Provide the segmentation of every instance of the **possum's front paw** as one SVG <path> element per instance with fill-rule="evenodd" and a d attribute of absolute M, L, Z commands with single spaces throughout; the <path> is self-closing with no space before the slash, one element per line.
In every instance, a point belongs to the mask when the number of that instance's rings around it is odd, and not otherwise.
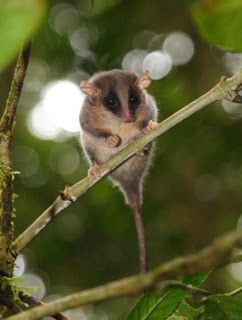
<path fill-rule="evenodd" d="M 147 126 L 142 130 L 144 134 L 147 134 L 148 133 L 158 126 L 158 123 L 152 120 L 150 120 Z"/>
<path fill-rule="evenodd" d="M 96 163 L 93 163 L 89 169 L 88 172 L 88 176 L 90 176 L 96 179 L 100 178 L 101 176 L 100 169 L 100 165 Z"/>
<path fill-rule="evenodd" d="M 119 136 L 117 135 L 111 135 L 107 137 L 106 141 L 105 141 L 108 146 L 112 148 L 116 147 L 120 144 L 121 140 Z"/>

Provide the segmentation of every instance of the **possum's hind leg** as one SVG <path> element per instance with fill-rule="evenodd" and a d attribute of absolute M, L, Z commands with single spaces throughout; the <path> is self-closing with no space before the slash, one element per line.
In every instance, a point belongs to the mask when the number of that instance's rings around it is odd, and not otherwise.
<path fill-rule="evenodd" d="M 100 164 L 98 160 L 97 162 L 97 158 L 94 149 L 89 147 L 88 149 L 86 146 L 85 151 L 87 159 L 88 158 L 90 165 L 90 166 L 88 170 L 88 176 L 91 176 L 97 179 L 98 178 L 101 176 L 100 171 Z"/>
<path fill-rule="evenodd" d="M 101 175 L 100 170 L 100 165 L 96 162 L 94 161 L 91 165 L 88 170 L 88 176 L 91 176 L 97 179 L 98 177 L 99 179 Z"/>

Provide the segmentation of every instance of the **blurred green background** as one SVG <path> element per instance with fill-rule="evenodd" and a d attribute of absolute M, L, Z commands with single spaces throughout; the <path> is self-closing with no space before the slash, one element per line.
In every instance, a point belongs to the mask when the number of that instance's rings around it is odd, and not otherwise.
<path fill-rule="evenodd" d="M 212 87 L 222 75 L 231 75 L 242 67 L 242 54 L 222 50 L 204 41 L 199 32 L 199 26 L 192 21 L 190 1 L 128 0 L 75 0 L 69 1 L 49 1 L 44 21 L 34 38 L 28 70 L 18 110 L 13 149 L 14 170 L 21 171 L 15 180 L 15 189 L 18 196 L 15 202 L 16 214 L 16 236 L 25 229 L 56 197 L 65 185 L 70 185 L 86 176 L 88 166 L 83 157 L 79 141 L 78 114 L 83 97 L 78 87 L 81 80 L 89 78 L 94 72 L 115 68 L 125 68 L 140 74 L 143 68 L 149 68 L 154 80 L 148 92 L 155 96 L 160 112 L 159 120 L 164 119 Z M 242 106 L 220 101 L 206 108 L 175 127 L 157 140 L 154 161 L 144 188 L 143 214 L 145 222 L 150 268 L 175 257 L 194 252 L 221 234 L 239 226 L 242 222 L 241 214 L 242 166 L 242 149 L 240 144 L 242 133 Z M 25 275 L 22 280 L 26 286 L 45 287 L 45 292 L 37 292 L 48 299 L 98 285 L 136 273 L 139 269 L 137 241 L 133 218 L 129 208 L 125 205 L 121 193 L 112 187 L 108 180 L 104 179 L 75 204 L 60 214 L 23 252 L 24 258 L 19 258 L 18 274 L 22 274 L 21 264 L 25 263 Z M 71 314 L 73 319 L 122 319 L 134 299 L 124 298 L 79 309 Z M 242 278 L 242 264 L 237 264 L 213 276 L 208 284 L 213 290 L 231 290 Z M 0 108 L 4 105 L 15 63 L 4 70 L 0 77 Z M 214 1 L 204 1 L 208 6 Z"/>

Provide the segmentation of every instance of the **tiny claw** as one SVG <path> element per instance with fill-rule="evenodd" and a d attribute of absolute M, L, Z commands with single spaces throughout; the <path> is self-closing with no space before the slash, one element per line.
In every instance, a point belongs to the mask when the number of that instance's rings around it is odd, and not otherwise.
<path fill-rule="evenodd" d="M 120 143 L 120 139 L 118 135 L 111 135 L 107 137 L 106 142 L 108 146 L 112 148 L 117 147 Z"/>
<path fill-rule="evenodd" d="M 144 156 L 148 154 L 150 148 L 149 145 L 150 144 L 146 145 L 142 148 L 141 149 L 136 151 L 135 154 L 138 156 Z M 127 142 L 130 144 L 134 143 L 135 140 L 136 139 L 132 138 Z"/>
<path fill-rule="evenodd" d="M 142 130 L 144 134 L 147 134 L 148 133 L 158 126 L 158 123 L 152 120 L 150 120 L 147 126 Z"/>
<path fill-rule="evenodd" d="M 144 156 L 149 154 L 149 151 L 150 147 L 151 146 L 147 145 L 145 146 L 140 150 L 139 150 L 137 154 L 141 156 Z"/>
<path fill-rule="evenodd" d="M 88 172 L 88 176 L 95 177 L 93 178 L 97 179 L 101 177 L 100 169 L 100 165 L 96 164 L 94 164 L 89 168 Z"/>

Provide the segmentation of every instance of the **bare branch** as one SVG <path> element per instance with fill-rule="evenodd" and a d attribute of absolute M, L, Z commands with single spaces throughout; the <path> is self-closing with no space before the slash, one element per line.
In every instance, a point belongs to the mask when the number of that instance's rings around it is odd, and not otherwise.
<path fill-rule="evenodd" d="M 242 70 L 230 78 L 223 77 L 220 82 L 209 91 L 194 101 L 178 111 L 168 118 L 163 121 L 154 129 L 149 133 L 137 139 L 134 143 L 130 144 L 101 166 L 100 172 L 101 174 L 100 178 L 96 179 L 92 177 L 87 177 L 61 192 L 61 196 L 57 197 L 53 204 L 48 207 L 14 242 L 14 250 L 18 253 L 24 249 L 26 245 L 46 227 L 59 213 L 78 199 L 97 183 L 98 181 L 133 155 L 143 147 L 173 127 L 204 107 L 218 100 L 227 99 L 232 101 L 237 94 L 236 89 L 242 82 Z"/>
<path fill-rule="evenodd" d="M 242 232 L 234 231 L 216 240 L 209 246 L 195 254 L 177 258 L 169 262 L 162 264 L 146 274 L 141 274 L 108 283 L 108 284 L 76 293 L 70 295 L 45 304 L 24 312 L 18 315 L 12 316 L 5 320 L 34 320 L 42 317 L 69 309 L 78 307 L 87 304 L 118 297 L 141 294 L 145 290 L 155 288 L 162 281 L 169 279 L 174 279 L 180 276 L 217 268 L 225 265 L 230 262 L 232 254 L 234 248 L 242 245 Z"/>

